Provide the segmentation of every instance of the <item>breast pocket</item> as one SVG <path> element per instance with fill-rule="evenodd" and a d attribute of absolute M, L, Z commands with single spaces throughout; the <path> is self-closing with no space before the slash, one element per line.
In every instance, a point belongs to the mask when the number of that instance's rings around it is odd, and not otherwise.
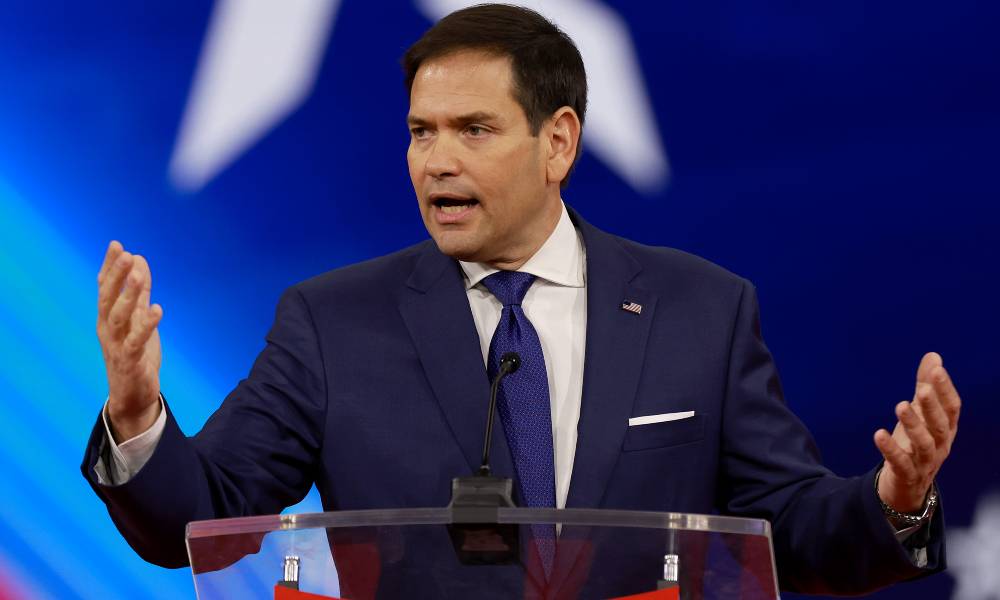
<path fill-rule="evenodd" d="M 704 437 L 706 414 L 697 414 L 687 418 L 671 421 L 629 426 L 623 444 L 623 451 L 633 451 L 673 446 L 698 441 Z"/>

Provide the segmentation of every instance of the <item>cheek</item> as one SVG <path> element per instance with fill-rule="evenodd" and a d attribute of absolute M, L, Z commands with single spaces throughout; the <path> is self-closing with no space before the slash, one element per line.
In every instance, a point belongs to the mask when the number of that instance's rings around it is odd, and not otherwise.
<path fill-rule="evenodd" d="M 416 189 L 419 179 L 420 171 L 417 167 L 417 162 L 415 154 L 411 146 L 407 151 L 406 156 L 408 171 L 411 181 Z"/>
<path fill-rule="evenodd" d="M 466 163 L 466 173 L 472 176 L 475 180 L 482 199 L 487 199 L 483 204 L 484 214 L 495 226 L 501 229 L 517 226 L 524 221 L 524 212 L 529 211 L 534 199 L 543 197 L 545 181 L 544 163 L 540 158 L 536 140 L 531 139 L 514 147 L 508 147 L 503 151 L 491 152 Z"/>
<path fill-rule="evenodd" d="M 407 155 L 407 169 L 409 170 L 410 178 L 410 183 L 413 187 L 413 191 L 416 195 L 418 200 L 420 199 L 420 192 L 423 188 L 424 174 L 424 170 L 422 169 Z"/>
<path fill-rule="evenodd" d="M 516 161 L 511 161 L 507 180 L 508 190 L 516 190 L 517 197 L 511 199 L 521 204 L 531 204 L 532 200 L 545 194 L 545 164 L 540 159 L 540 154 L 535 147 L 529 147 L 519 152 Z"/>
<path fill-rule="evenodd" d="M 544 159 L 544 154 L 537 138 L 529 138 L 519 153 L 520 162 L 519 171 L 523 174 L 522 181 L 523 185 L 544 185 L 545 180 L 546 162 Z"/>

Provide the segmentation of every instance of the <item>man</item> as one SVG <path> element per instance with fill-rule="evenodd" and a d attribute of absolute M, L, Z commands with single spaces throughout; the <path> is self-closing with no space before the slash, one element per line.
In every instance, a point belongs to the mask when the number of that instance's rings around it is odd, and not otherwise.
<path fill-rule="evenodd" d="M 293 287 L 282 296 L 267 345 L 250 372 L 195 438 L 183 437 L 160 395 L 158 324 L 164 312 L 150 301 L 151 276 L 146 261 L 112 241 L 99 275 L 98 328 L 108 374 L 109 397 L 86 454 L 82 469 L 129 543 L 147 560 L 169 566 L 184 565 L 183 525 L 192 520 L 272 513 L 298 501 L 315 481 L 327 510 L 445 505 L 453 476 L 469 473 L 477 462 L 489 382 L 506 350 L 524 355 L 524 368 L 506 379 L 498 406 L 502 425 L 494 440 L 494 470 L 513 478 L 520 505 L 713 512 L 771 519 L 781 585 L 803 591 L 857 593 L 944 568 L 943 525 L 933 481 L 955 438 L 961 402 L 938 355 L 929 354 L 919 363 L 914 401 L 898 404 L 896 430 L 874 434 L 885 464 L 860 478 L 840 479 L 822 467 L 809 434 L 784 405 L 775 368 L 760 335 L 755 295 L 751 284 L 704 261 L 671 249 L 647 247 L 601 232 L 564 205 L 560 194 L 577 159 L 586 106 L 586 78 L 581 57 L 569 39 L 536 12 L 489 4 L 453 13 L 429 30 L 403 57 L 410 97 L 408 166 L 429 241 L 379 259 L 333 271 Z"/>

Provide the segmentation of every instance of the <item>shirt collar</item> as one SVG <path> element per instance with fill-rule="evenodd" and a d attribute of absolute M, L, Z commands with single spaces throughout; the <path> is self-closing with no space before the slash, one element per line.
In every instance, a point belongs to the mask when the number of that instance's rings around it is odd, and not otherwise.
<path fill-rule="evenodd" d="M 581 238 L 569 217 L 565 204 L 562 204 L 561 216 L 555 228 L 543 245 L 518 271 L 529 273 L 553 283 L 568 287 L 584 287 L 585 252 Z M 486 277 L 499 271 L 487 264 L 458 261 L 465 275 L 466 290 L 472 288 Z"/>

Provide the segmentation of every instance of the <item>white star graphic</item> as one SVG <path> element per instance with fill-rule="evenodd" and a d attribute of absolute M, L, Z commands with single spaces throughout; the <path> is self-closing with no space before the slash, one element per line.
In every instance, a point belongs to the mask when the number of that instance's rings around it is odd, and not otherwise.
<path fill-rule="evenodd" d="M 966 529 L 954 528 L 947 533 L 948 557 L 948 572 L 958 581 L 951 600 L 1000 600 L 1000 571 L 996 564 L 996 558 L 1000 553 L 1000 495 L 994 494 L 980 499 L 971 527 Z"/>
<path fill-rule="evenodd" d="M 341 0 L 219 0 L 215 6 L 171 161 L 170 178 L 177 187 L 190 191 L 198 190 L 255 144 L 303 103 L 312 90 Z"/>
<path fill-rule="evenodd" d="M 171 161 L 170 176 L 176 187 L 196 192 L 298 108 L 311 93 L 341 0 L 219 0 L 215 7 Z M 584 145 L 638 192 L 651 193 L 662 187 L 668 177 L 669 167 L 626 22 L 613 9 L 595 0 L 536 0 L 512 2 L 538 10 L 561 26 L 576 41 L 587 66 L 590 98 Z M 473 3 L 462 0 L 415 0 L 416 5 L 431 21 Z"/>

